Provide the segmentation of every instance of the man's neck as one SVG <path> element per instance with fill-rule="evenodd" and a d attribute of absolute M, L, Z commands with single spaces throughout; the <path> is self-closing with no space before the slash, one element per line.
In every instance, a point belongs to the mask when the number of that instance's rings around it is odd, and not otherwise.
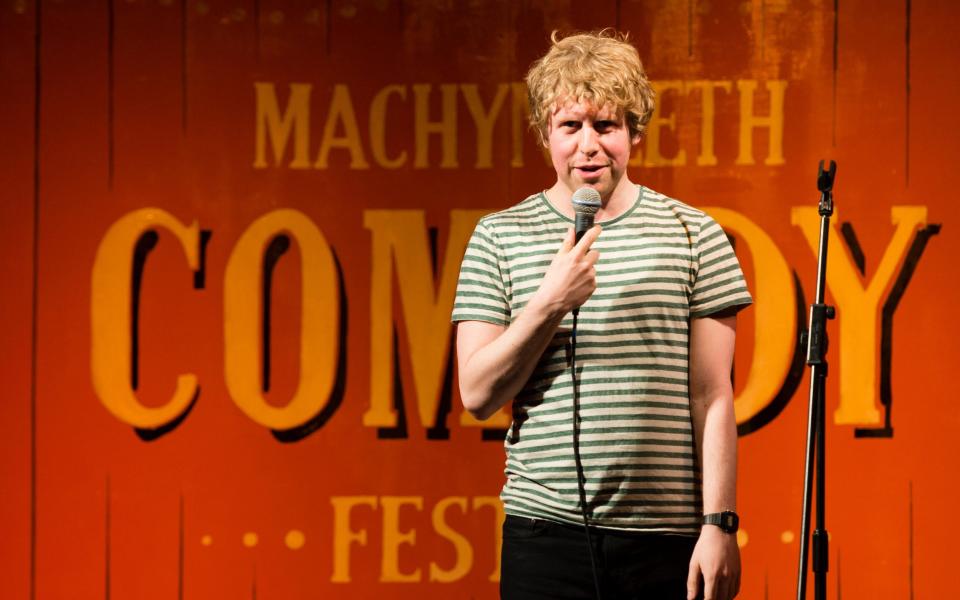
<path fill-rule="evenodd" d="M 625 177 L 618 184 L 614 191 L 606 198 L 601 198 L 602 205 L 595 216 L 595 222 L 600 223 L 618 218 L 630 209 L 635 203 L 637 196 L 636 186 Z M 575 215 L 571 201 L 573 192 L 559 181 L 545 192 L 547 198 L 556 209 L 564 215 L 573 219 Z"/>

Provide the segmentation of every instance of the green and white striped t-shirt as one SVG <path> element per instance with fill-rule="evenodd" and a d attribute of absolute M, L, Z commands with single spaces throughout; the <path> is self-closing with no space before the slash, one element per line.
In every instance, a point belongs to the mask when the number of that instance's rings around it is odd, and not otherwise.
<path fill-rule="evenodd" d="M 610 528 L 696 534 L 701 522 L 701 489 L 692 431 L 688 389 L 688 320 L 752 302 L 736 257 L 721 227 L 705 213 L 640 186 L 636 204 L 622 216 L 603 223 L 603 231 L 592 247 L 599 251 L 596 291 L 580 309 L 576 353 L 581 416 L 580 451 L 585 472 L 587 505 L 592 524 Z M 582 523 L 572 442 L 572 387 L 569 356 L 572 315 L 567 315 L 513 405 L 513 422 L 506 438 L 506 482 L 501 495 L 507 513 L 570 523 Z M 480 219 L 463 258 L 452 318 L 454 322 L 473 320 L 508 326 L 533 295 L 572 221 L 558 212 L 541 193 L 510 208 Z"/>

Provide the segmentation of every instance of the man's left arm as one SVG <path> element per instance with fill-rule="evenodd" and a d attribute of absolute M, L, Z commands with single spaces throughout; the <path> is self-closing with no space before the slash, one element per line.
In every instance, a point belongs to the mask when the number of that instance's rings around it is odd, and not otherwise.
<path fill-rule="evenodd" d="M 736 315 L 724 315 L 691 319 L 689 351 L 689 387 L 691 411 L 696 446 L 702 473 L 703 514 L 736 510 L 737 431 L 733 405 L 731 374 L 735 341 Z M 730 600 L 738 594 L 740 585 L 740 556 L 735 534 L 727 533 L 713 525 L 703 525 L 690 562 L 688 581 L 688 599 L 692 600 L 702 588 L 704 600 Z"/>

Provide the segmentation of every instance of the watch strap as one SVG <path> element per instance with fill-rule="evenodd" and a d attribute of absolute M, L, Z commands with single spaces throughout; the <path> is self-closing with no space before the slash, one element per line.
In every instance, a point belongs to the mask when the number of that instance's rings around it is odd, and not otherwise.
<path fill-rule="evenodd" d="M 717 526 L 726 533 L 736 533 L 739 527 L 739 517 L 734 511 L 724 511 L 719 513 L 704 514 L 703 523 L 709 525 L 713 525 Z"/>

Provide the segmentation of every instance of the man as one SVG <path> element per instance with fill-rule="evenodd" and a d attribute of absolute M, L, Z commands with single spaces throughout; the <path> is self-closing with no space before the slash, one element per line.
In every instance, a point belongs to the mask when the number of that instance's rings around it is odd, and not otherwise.
<path fill-rule="evenodd" d="M 736 432 L 730 375 L 735 339 L 735 311 L 751 302 L 737 260 L 720 227 L 706 214 L 630 181 L 626 173 L 629 158 L 653 110 L 653 94 L 635 49 L 622 38 L 604 32 L 559 38 L 527 74 L 532 124 L 549 152 L 558 178 L 551 188 L 479 221 L 463 261 L 454 310 L 461 395 L 466 410 L 483 420 L 512 400 L 513 422 L 506 438 L 506 481 L 501 497 L 505 506 L 501 591 L 503 598 L 591 598 L 597 594 L 610 599 L 734 598 L 739 589 L 739 554 L 735 533 Z M 602 199 L 594 227 L 574 244 L 572 194 L 583 186 L 595 189 Z M 572 310 L 579 307 L 573 382 Z M 586 508 L 593 550 L 587 551 L 581 509 Z M 574 401 L 578 406 L 579 457 L 574 456 Z M 581 506 L 577 460 L 582 459 L 585 506 Z"/>

